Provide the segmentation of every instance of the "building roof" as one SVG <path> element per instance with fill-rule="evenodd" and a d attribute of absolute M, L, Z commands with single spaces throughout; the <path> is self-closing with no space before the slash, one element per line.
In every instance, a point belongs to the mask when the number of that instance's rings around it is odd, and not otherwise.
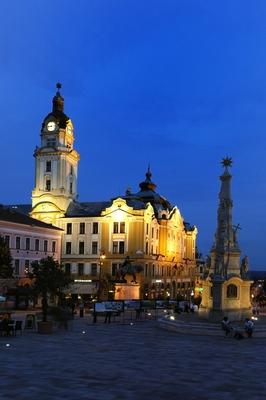
<path fill-rule="evenodd" d="M 50 224 L 47 224 L 43 222 L 36 219 L 32 218 L 25 214 L 18 212 L 12 207 L 8 207 L 0 206 L 0 221 L 4 221 L 9 222 L 26 225 L 33 227 L 35 226 L 37 227 L 49 229 L 62 231 L 63 230 Z"/>

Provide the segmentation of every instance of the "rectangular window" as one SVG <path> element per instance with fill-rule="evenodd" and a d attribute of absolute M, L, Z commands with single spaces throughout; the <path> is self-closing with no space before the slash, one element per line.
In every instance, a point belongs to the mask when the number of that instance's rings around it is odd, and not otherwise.
<path fill-rule="evenodd" d="M 56 241 L 52 241 L 52 252 L 55 253 L 56 251 Z"/>
<path fill-rule="evenodd" d="M 125 233 L 125 222 L 121 222 L 120 225 L 120 233 Z"/>
<path fill-rule="evenodd" d="M 70 182 L 69 191 L 71 195 L 73 192 L 73 184 L 74 183 Z"/>
<path fill-rule="evenodd" d="M 151 253 L 153 256 L 153 244 L 151 247 Z"/>
<path fill-rule="evenodd" d="M 147 222 L 146 227 L 146 233 L 148 236 L 149 232 L 149 225 Z"/>
<path fill-rule="evenodd" d="M 15 271 L 14 270 L 15 274 L 15 275 L 19 275 L 20 273 L 20 267 L 19 269 L 20 260 L 19 259 L 15 259 L 15 269 L 14 267 Z"/>
<path fill-rule="evenodd" d="M 20 245 L 21 239 L 20 237 L 16 237 L 16 249 L 20 249 Z"/>
<path fill-rule="evenodd" d="M 92 242 L 92 254 L 94 254 L 94 255 L 98 253 L 98 242 Z"/>
<path fill-rule="evenodd" d="M 66 242 L 66 254 L 71 254 L 71 242 Z"/>
<path fill-rule="evenodd" d="M 51 180 L 50 179 L 46 179 L 46 186 L 45 190 L 50 191 L 51 191 Z"/>
<path fill-rule="evenodd" d="M 93 228 L 92 233 L 94 234 L 98 234 L 98 222 L 93 222 Z"/>
<path fill-rule="evenodd" d="M 35 239 L 35 251 L 39 251 L 39 239 Z"/>
<path fill-rule="evenodd" d="M 48 250 L 48 241 L 46 240 L 44 240 L 44 252 L 47 252 Z"/>
<path fill-rule="evenodd" d="M 152 239 L 154 236 L 154 228 L 152 226 L 151 235 Z"/>
<path fill-rule="evenodd" d="M 155 274 L 155 266 L 153 263 L 152 268 L 152 275 L 154 278 Z"/>
<path fill-rule="evenodd" d="M 114 222 L 113 225 L 113 233 L 116 234 L 119 232 L 119 226 L 118 222 Z"/>
<path fill-rule="evenodd" d="M 67 223 L 67 234 L 72 234 L 72 223 Z"/>
<path fill-rule="evenodd" d="M 84 274 L 84 264 L 83 263 L 79 263 L 78 266 L 78 276 L 83 276 Z"/>
<path fill-rule="evenodd" d="M 118 243 L 119 242 L 115 241 L 113 243 L 113 254 L 117 254 L 118 252 Z"/>
<path fill-rule="evenodd" d="M 91 266 L 91 275 L 93 276 L 97 276 L 97 264 L 96 263 L 92 263 Z"/>
<path fill-rule="evenodd" d="M 5 237 L 5 242 L 8 246 L 9 248 L 10 244 L 10 237 L 11 236 L 7 235 Z"/>
<path fill-rule="evenodd" d="M 51 172 L 51 161 L 46 161 L 46 172 Z"/>
<path fill-rule="evenodd" d="M 81 224 L 80 222 L 80 226 L 79 233 L 81 234 L 85 234 L 85 224 L 83 221 Z"/>
<path fill-rule="evenodd" d="M 79 254 L 84 254 L 84 242 L 79 242 Z"/>
<path fill-rule="evenodd" d="M 26 250 L 30 250 L 30 238 L 26 238 L 26 240 L 25 244 Z"/>
<path fill-rule="evenodd" d="M 157 228 L 156 233 L 156 239 L 160 238 L 159 237 L 159 230 Z"/>
<path fill-rule="evenodd" d="M 119 254 L 124 254 L 124 243 L 125 242 L 121 241 L 119 243 Z"/>
<path fill-rule="evenodd" d="M 65 273 L 69 275 L 71 274 L 71 264 L 70 263 L 66 263 L 65 266 Z"/>

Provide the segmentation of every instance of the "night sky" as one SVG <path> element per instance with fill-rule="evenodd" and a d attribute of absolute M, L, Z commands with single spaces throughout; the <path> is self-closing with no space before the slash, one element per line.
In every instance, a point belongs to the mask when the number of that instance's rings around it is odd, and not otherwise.
<path fill-rule="evenodd" d="M 265 206 L 266 124 L 266 2 L 245 0 L 74 0 L 1 0 L 0 49 L 0 62 L 1 161 L 2 165 L 0 202 L 4 204 L 30 203 L 34 180 L 34 147 L 40 144 L 40 131 L 42 120 L 51 110 L 56 81 L 61 82 L 66 114 L 72 119 L 75 130 L 75 147 L 80 153 L 78 184 L 80 201 L 106 200 L 124 193 L 128 187 L 138 192 L 138 184 L 143 180 L 149 162 L 158 192 L 179 208 L 185 220 L 199 227 L 198 248 L 206 256 L 212 244 L 215 230 L 222 157 L 229 156 L 233 158 L 233 217 L 235 224 L 240 223 L 239 241 L 243 256 L 248 254 L 252 269 L 266 269 L 265 252 L 266 224 Z"/>

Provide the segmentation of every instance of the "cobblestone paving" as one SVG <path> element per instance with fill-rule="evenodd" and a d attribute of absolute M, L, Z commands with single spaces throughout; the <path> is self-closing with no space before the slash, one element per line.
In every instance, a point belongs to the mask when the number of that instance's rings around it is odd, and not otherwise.
<path fill-rule="evenodd" d="M 145 321 L 122 325 L 116 322 L 109 324 L 99 323 L 92 325 L 87 318 L 81 319 L 76 318 L 72 330 L 56 332 L 52 335 L 41 335 L 31 332 L 26 332 L 21 336 L 0 339 L 1 369 L 0 399 L 25 400 L 40 400 L 61 399 L 66 400 L 87 399 L 91 400 L 158 399 L 169 400 L 173 399 L 188 400 L 236 400 L 240 399 L 259 400 L 266 398 L 265 360 L 266 356 L 265 339 L 246 339 L 239 341 L 232 338 L 192 336 L 181 335 L 160 329 L 155 321 Z"/>

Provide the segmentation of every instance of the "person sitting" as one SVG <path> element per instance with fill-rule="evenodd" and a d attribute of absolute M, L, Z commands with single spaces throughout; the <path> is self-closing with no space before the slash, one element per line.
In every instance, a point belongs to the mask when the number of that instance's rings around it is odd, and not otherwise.
<path fill-rule="evenodd" d="M 228 317 L 224 317 L 221 324 L 222 326 L 222 330 L 226 331 L 225 332 L 225 336 L 227 336 L 231 333 L 232 329 L 232 327 L 230 321 L 229 322 Z"/>

